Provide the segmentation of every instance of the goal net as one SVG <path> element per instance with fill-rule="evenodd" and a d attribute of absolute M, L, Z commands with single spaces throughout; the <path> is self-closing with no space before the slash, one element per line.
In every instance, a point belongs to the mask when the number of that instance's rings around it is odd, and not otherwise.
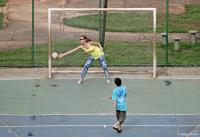
<path fill-rule="evenodd" d="M 49 78 L 51 78 L 53 73 L 80 73 L 81 69 L 85 62 L 88 56 L 84 51 L 80 50 L 68 55 L 61 59 L 53 59 L 50 55 L 54 52 L 62 53 L 70 50 L 80 45 L 79 39 L 81 35 L 85 35 L 89 38 L 93 40 L 101 43 L 103 47 L 107 64 L 111 73 L 121 73 L 130 71 L 131 72 L 152 73 L 152 77 L 156 78 L 156 46 L 155 42 L 156 38 L 156 8 L 48 8 L 48 35 L 49 39 L 48 64 Z M 91 68 L 96 68 L 100 67 L 99 61 L 95 61 L 92 65 Z M 146 68 L 136 71 L 132 71 L 126 68 L 130 68 L 133 66 L 138 66 L 135 68 Z M 96 72 L 100 71 L 93 71 L 92 72 L 90 68 L 88 74 L 89 73 Z M 79 68 L 76 70 L 72 68 Z"/>

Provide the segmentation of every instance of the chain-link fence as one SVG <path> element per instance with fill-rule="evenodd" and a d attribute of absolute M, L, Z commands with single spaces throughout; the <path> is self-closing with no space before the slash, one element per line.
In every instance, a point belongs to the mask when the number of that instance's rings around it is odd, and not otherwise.
<path fill-rule="evenodd" d="M 165 32 L 161 34 L 164 40 L 166 36 L 166 34 L 168 34 L 168 39 L 169 39 L 167 43 L 162 43 L 159 48 L 164 48 L 165 50 L 165 54 L 164 59 L 165 64 L 174 65 L 182 65 L 186 66 L 190 65 L 200 65 L 199 61 L 200 61 L 199 55 L 200 51 L 199 35 L 200 27 L 200 13 L 199 15 L 200 8 L 199 1 L 192 0 L 182 1 L 179 0 L 179 6 L 176 7 L 176 4 L 173 5 L 173 3 L 169 2 L 169 13 L 166 14 L 165 23 L 165 31 L 167 28 L 168 33 Z M 182 11 L 183 12 L 179 14 L 173 12 L 174 10 L 178 11 Z M 162 64 L 163 60 L 160 60 Z M 168 24 L 166 27 L 166 23 Z M 158 29 L 159 31 L 159 26 Z"/>
<path fill-rule="evenodd" d="M 98 8 L 105 4 L 105 0 L 25 0 L 0 0 L 0 19 L 0 66 L 18 66 L 22 67 L 27 66 L 48 66 L 48 17 L 47 8 Z M 168 18 L 169 43 L 167 48 L 165 41 L 166 37 L 166 26 L 167 22 L 166 17 L 166 0 L 107 0 L 107 8 L 148 8 L 153 7 L 157 8 L 157 39 L 156 43 L 157 49 L 157 65 L 200 65 L 200 59 L 199 54 L 200 50 L 199 33 L 200 29 L 199 0 L 170 0 L 169 3 L 169 20 Z M 146 53 L 150 50 L 143 48 L 143 52 L 130 53 L 138 56 L 132 56 L 133 59 L 128 56 L 130 54 L 128 50 L 124 53 L 120 52 L 128 45 L 127 49 L 131 46 L 141 47 L 141 43 L 147 40 L 152 39 L 147 30 L 148 25 L 140 25 L 145 27 L 139 29 L 138 24 L 152 22 L 145 16 L 134 15 L 128 16 L 128 14 L 122 15 L 117 14 L 113 15 L 108 14 L 106 18 L 105 49 L 106 57 L 110 65 L 152 65 L 151 57 L 145 57 Z M 60 39 L 59 44 L 62 45 L 68 40 L 67 42 L 75 46 L 78 42 L 79 36 L 83 34 L 89 35 L 93 39 L 98 41 L 100 39 L 99 34 L 100 18 L 95 18 L 95 15 L 73 14 L 59 13 L 56 20 L 52 25 L 52 29 L 55 33 L 55 38 Z M 122 60 L 116 60 L 115 54 L 110 54 L 111 50 L 109 46 L 112 44 L 117 46 L 116 53 L 120 58 L 127 58 Z M 73 63 L 78 62 L 76 65 L 82 65 L 78 57 L 73 60 L 70 60 L 70 65 L 75 65 Z M 125 24 L 121 27 L 122 21 L 130 20 L 129 25 Z M 85 22 L 83 21 L 90 16 L 92 23 Z M 118 21 L 113 21 L 110 25 L 109 20 L 113 19 L 117 17 Z M 79 22 L 78 26 L 73 24 Z M 67 65 L 65 62 L 60 65 Z M 119 52 L 124 55 L 119 56 Z M 95 26 L 94 20 L 97 22 Z M 129 26 L 137 26 L 135 28 Z M 108 27 L 113 26 L 112 29 Z"/>
<path fill-rule="evenodd" d="M 31 66 L 32 62 L 32 51 L 31 47 L 32 33 L 31 21 L 32 21 L 31 1 L 17 0 L 9 0 L 5 1 L 2 1 L 6 3 L 1 7 L 2 18 L 0 34 L 0 65 L 3 66 Z"/>

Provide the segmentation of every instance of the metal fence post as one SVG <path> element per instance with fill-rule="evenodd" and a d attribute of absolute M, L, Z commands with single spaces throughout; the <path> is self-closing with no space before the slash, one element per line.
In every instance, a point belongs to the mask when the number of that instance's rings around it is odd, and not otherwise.
<path fill-rule="evenodd" d="M 34 11 L 35 5 L 34 4 L 34 0 L 32 0 L 32 49 L 31 47 L 32 53 L 32 67 L 36 66 L 35 65 L 34 58 L 34 49 L 35 51 L 34 46 L 34 38 L 35 40 L 34 36 L 35 38 L 34 34 L 35 36 L 34 31 L 34 24 L 35 26 L 34 21 Z"/>
<path fill-rule="evenodd" d="M 105 11 L 103 11 L 103 15 L 101 11 L 100 13 L 100 24 L 99 35 L 99 39 L 100 43 L 102 46 L 103 47 L 104 47 L 105 39 L 106 24 L 106 20 L 107 12 Z M 102 2 L 103 1 L 99 0 L 99 7 L 102 8 L 107 8 L 107 6 L 108 0 L 104 0 L 102 4 Z"/>
<path fill-rule="evenodd" d="M 168 24 L 169 12 L 168 14 L 169 10 L 169 2 L 170 1 L 166 0 L 166 44 L 165 48 L 166 46 L 165 51 L 165 63 L 168 64 L 168 45 L 169 47 L 168 38 Z"/>

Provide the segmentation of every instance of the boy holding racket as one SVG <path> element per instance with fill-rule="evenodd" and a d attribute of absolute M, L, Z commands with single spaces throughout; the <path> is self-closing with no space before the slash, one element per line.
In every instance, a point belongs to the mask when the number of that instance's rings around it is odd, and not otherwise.
<path fill-rule="evenodd" d="M 83 69 L 81 73 L 81 77 L 79 81 L 76 83 L 80 83 L 79 84 L 83 82 L 84 77 L 85 77 L 90 66 L 93 62 L 94 60 L 98 60 L 100 64 L 101 64 L 104 71 L 106 77 L 107 83 L 110 83 L 109 72 L 108 74 L 108 69 L 105 59 L 103 49 L 99 43 L 97 42 L 95 42 L 86 37 L 87 36 L 82 35 L 80 38 L 80 46 L 77 47 L 69 51 L 59 55 L 58 58 L 62 58 L 63 57 L 80 49 L 82 49 L 90 55 L 87 59 L 86 63 L 84 65 Z"/>
<path fill-rule="evenodd" d="M 115 83 L 117 87 L 115 88 L 114 89 L 112 95 L 112 99 L 114 102 L 114 110 L 116 114 L 117 122 L 113 125 L 113 129 L 117 130 L 118 133 L 121 133 L 122 131 L 122 125 L 124 122 L 126 118 L 126 105 L 127 107 L 126 102 L 126 87 L 122 85 L 122 82 L 120 78 L 116 78 L 114 79 L 114 83 Z"/>

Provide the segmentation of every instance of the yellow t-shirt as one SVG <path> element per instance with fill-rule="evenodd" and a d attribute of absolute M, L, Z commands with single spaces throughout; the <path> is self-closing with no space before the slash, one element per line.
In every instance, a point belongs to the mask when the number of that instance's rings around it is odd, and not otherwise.
<path fill-rule="evenodd" d="M 90 46 L 89 49 L 83 48 L 83 50 L 90 54 L 90 55 L 94 57 L 95 60 L 99 58 L 100 56 L 104 55 L 104 53 L 99 47 L 95 46 Z"/>

